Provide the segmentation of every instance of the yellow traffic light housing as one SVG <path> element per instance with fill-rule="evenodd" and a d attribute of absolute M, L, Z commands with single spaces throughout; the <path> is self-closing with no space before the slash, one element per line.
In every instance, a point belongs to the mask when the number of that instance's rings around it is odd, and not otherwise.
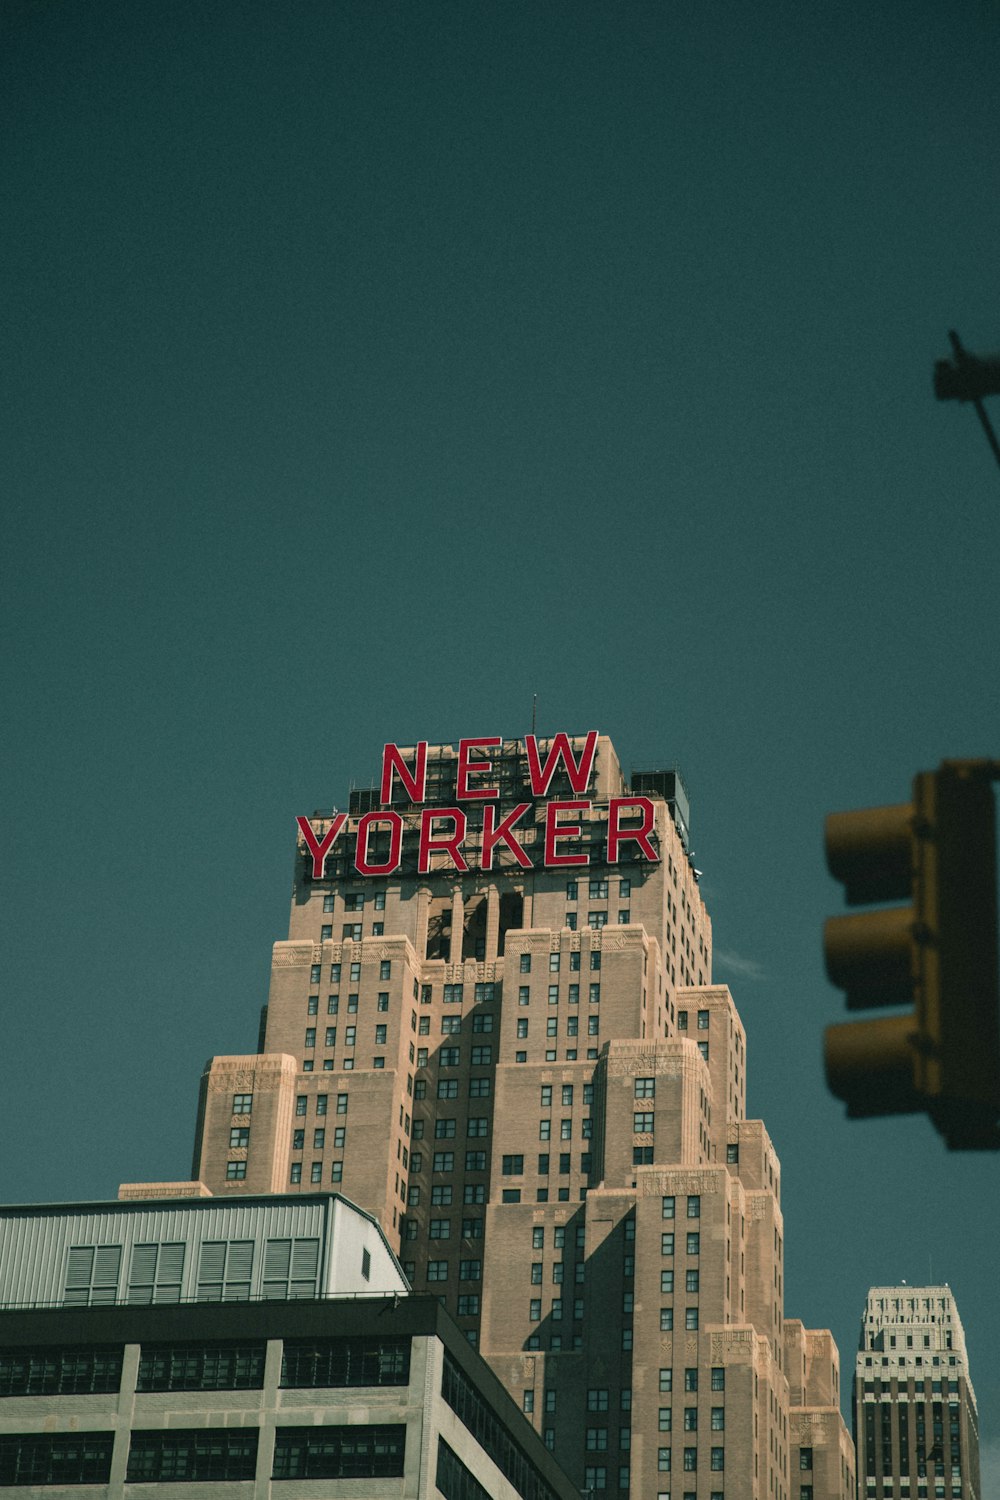
<path fill-rule="evenodd" d="M 937 771 L 917 774 L 910 804 L 831 815 L 825 822 L 828 869 L 843 885 L 849 906 L 907 898 L 910 904 L 831 918 L 824 930 L 825 967 L 832 982 L 845 990 L 849 1010 L 912 1005 L 908 1013 L 827 1028 L 824 1045 L 827 1082 L 833 1093 L 846 1102 L 851 1118 L 926 1110 L 951 1148 L 1000 1149 L 1000 996 L 998 985 L 996 822 L 992 782 L 1000 777 L 1000 761 L 944 761 Z"/>

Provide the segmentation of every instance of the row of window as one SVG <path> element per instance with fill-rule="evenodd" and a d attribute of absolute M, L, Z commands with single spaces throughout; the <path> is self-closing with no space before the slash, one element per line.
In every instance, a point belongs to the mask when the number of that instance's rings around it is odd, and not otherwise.
<path fill-rule="evenodd" d="M 344 1045 L 351 1047 L 355 1046 L 357 1026 L 349 1024 L 344 1030 Z M 375 1026 L 375 1045 L 385 1045 L 387 1041 L 387 1024 L 380 1024 Z M 337 1026 L 328 1026 L 325 1031 L 325 1046 L 329 1048 L 335 1047 L 337 1042 Z M 317 1028 L 310 1027 L 305 1029 L 305 1040 L 304 1044 L 307 1049 L 312 1049 L 316 1047 Z"/>
<path fill-rule="evenodd" d="M 604 1466 L 586 1466 L 585 1471 L 585 1491 L 605 1491 L 608 1487 L 608 1469 Z M 630 1485 L 630 1469 L 627 1464 L 618 1468 L 618 1490 L 628 1492 Z M 677 1496 L 677 1500 L 699 1500 L 694 1491 L 684 1491 L 682 1495 Z M 709 1500 L 725 1500 L 724 1492 L 713 1490 L 709 1492 Z M 661 1491 L 656 1500 L 670 1500 L 670 1493 Z M 810 1495 L 806 1500 L 813 1500 Z"/>
<path fill-rule="evenodd" d="M 284 1340 L 280 1384 L 288 1388 L 342 1388 L 408 1384 L 410 1364 L 410 1339 L 381 1336 Z M 142 1344 L 135 1389 L 140 1392 L 259 1389 L 263 1387 L 266 1344 L 262 1341 L 242 1342 Z M 0 1349 L 0 1396 L 46 1395 L 115 1392 L 120 1390 L 124 1345 Z"/>
<path fill-rule="evenodd" d="M 342 941 L 361 942 L 363 935 L 363 923 L 346 923 L 342 925 Z M 321 942 L 333 941 L 333 924 L 326 924 L 321 926 L 320 937 Z M 379 937 L 384 935 L 384 924 L 381 920 L 372 923 L 371 937 Z"/>
<path fill-rule="evenodd" d="M 660 1317 L 659 1326 L 661 1331 L 672 1331 L 674 1327 L 674 1309 L 670 1307 L 660 1308 Z M 699 1329 L 699 1309 L 695 1307 L 687 1307 L 685 1311 L 684 1328 L 689 1331 L 693 1331 Z"/>
<path fill-rule="evenodd" d="M 682 1466 L 684 1471 L 691 1472 L 698 1470 L 698 1447 L 683 1447 Z M 723 1446 L 712 1446 L 709 1455 L 709 1468 L 713 1471 L 722 1471 L 725 1467 L 725 1451 Z M 657 1469 L 661 1472 L 670 1472 L 672 1468 L 672 1447 L 660 1447 L 657 1451 Z"/>
<path fill-rule="evenodd" d="M 469 1098 L 484 1098 L 491 1096 L 491 1079 L 487 1077 L 469 1079 L 467 1092 Z M 457 1099 L 459 1094 L 459 1080 L 438 1080 L 435 1096 L 439 1099 Z M 420 1079 L 415 1083 L 415 1098 L 420 1099 L 426 1098 L 426 1080 Z"/>
<path fill-rule="evenodd" d="M 573 1062 L 578 1060 L 578 1050 L 574 1047 L 565 1049 L 563 1056 L 565 1062 Z M 553 1047 L 545 1050 L 544 1057 L 546 1062 L 557 1062 L 557 1050 Z M 527 1052 L 519 1049 L 515 1054 L 514 1060 L 516 1064 L 523 1064 L 527 1062 Z M 598 1047 L 587 1047 L 585 1055 L 586 1059 L 596 1061 L 598 1057 Z"/>
<path fill-rule="evenodd" d="M 275 1429 L 272 1477 L 277 1480 L 402 1476 L 404 1468 L 406 1426 L 401 1424 L 389 1426 L 297 1427 Z M 136 1431 L 131 1434 L 125 1481 L 134 1483 L 171 1482 L 219 1483 L 254 1480 L 257 1465 L 258 1429 L 221 1429 Z M 110 1473 L 113 1434 L 82 1435 L 83 1439 L 103 1448 L 99 1474 L 95 1463 L 84 1477 L 68 1477 L 61 1463 L 58 1475 L 53 1473 L 54 1448 L 68 1440 L 56 1437 L 0 1439 L 0 1476 L 8 1451 L 16 1445 L 15 1466 L 20 1463 L 24 1446 L 31 1450 L 31 1477 L 0 1477 L 0 1484 L 107 1483 Z M 47 1469 L 51 1477 L 39 1477 Z M 48 1448 L 48 1455 L 38 1450 Z"/>
<path fill-rule="evenodd" d="M 312 1145 L 315 1150 L 323 1149 L 325 1144 L 326 1131 L 325 1127 L 314 1127 Z M 335 1127 L 333 1134 L 333 1144 L 335 1148 L 343 1148 L 346 1143 L 346 1126 Z M 292 1149 L 297 1151 L 305 1148 L 305 1129 L 293 1129 Z"/>
<path fill-rule="evenodd" d="M 519 972 L 529 974 L 532 970 L 532 955 L 529 951 L 519 954 Z M 568 956 L 569 962 L 569 971 L 574 972 L 581 970 L 581 954 L 578 949 L 570 952 Z M 557 951 L 549 954 L 548 965 L 549 972 L 560 972 L 562 955 Z M 596 949 L 590 952 L 590 961 L 589 966 L 592 971 L 600 970 L 602 966 L 602 956 L 601 951 Z"/>
<path fill-rule="evenodd" d="M 340 991 L 328 994 L 327 1013 L 331 1015 L 339 1015 L 340 1007 Z M 349 992 L 347 998 L 347 1013 L 352 1014 L 359 1012 L 360 995 L 356 992 Z M 389 1011 L 389 992 L 380 991 L 377 995 L 376 1011 L 384 1013 Z M 318 1015 L 319 1005 L 319 993 L 307 996 L 307 1013 L 311 1015 Z"/>
<path fill-rule="evenodd" d="M 539 1249 L 544 1248 L 546 1231 L 544 1226 L 533 1226 L 531 1232 L 533 1249 Z M 563 1249 L 566 1244 L 566 1226 L 554 1226 L 553 1231 L 553 1244 L 555 1249 Z M 583 1249 L 585 1241 L 585 1226 L 581 1224 L 575 1227 L 575 1244 L 577 1249 Z"/>
<path fill-rule="evenodd" d="M 314 1184 L 320 1184 L 323 1180 L 323 1161 L 313 1161 L 310 1165 L 309 1183 Z M 303 1181 L 303 1162 L 293 1162 L 290 1167 L 289 1181 L 293 1185 L 300 1185 Z M 338 1184 L 343 1182 L 343 1170 L 344 1164 L 342 1160 L 336 1160 L 331 1163 L 331 1170 L 330 1179 L 332 1183 Z M 245 1166 L 245 1163 L 228 1163 L 227 1168 L 227 1178 L 230 1176 L 229 1168 Z M 244 1176 L 244 1173 L 236 1175 Z"/>
<path fill-rule="evenodd" d="M 595 877 L 588 880 L 588 893 L 589 899 L 607 899 L 609 892 L 609 882 L 607 877 Z M 579 881 L 568 881 L 566 887 L 566 902 L 576 902 L 579 898 Z M 620 877 L 618 884 L 619 900 L 629 897 L 631 893 L 631 879 L 627 877 Z"/>
<path fill-rule="evenodd" d="M 697 1392 L 699 1388 L 699 1371 L 697 1367 L 686 1367 L 683 1373 L 683 1391 L 688 1392 Z M 725 1390 L 725 1367 L 712 1367 L 710 1375 L 710 1388 L 712 1392 Z M 673 1370 L 669 1368 L 660 1368 L 659 1373 L 659 1389 L 661 1393 L 673 1391 Z"/>
<path fill-rule="evenodd" d="M 349 1095 L 345 1093 L 337 1093 L 335 1110 L 336 1114 L 347 1114 L 349 1105 Z M 325 1094 L 317 1094 L 315 1096 L 316 1115 L 324 1115 L 328 1113 L 328 1102 L 329 1096 Z M 309 1095 L 299 1095 L 296 1099 L 295 1112 L 297 1116 L 306 1116 Z"/>
<path fill-rule="evenodd" d="M 571 1007 L 580 1005 L 580 984 L 570 984 L 566 991 L 567 1002 Z M 588 999 L 590 1004 L 599 1006 L 601 997 L 601 987 L 600 982 L 592 982 L 588 988 Z M 531 992 L 529 986 L 520 986 L 518 990 L 518 1007 L 529 1007 L 531 1000 Z M 549 985 L 547 995 L 547 1001 L 550 1006 L 558 1006 L 560 1002 L 559 985 Z"/>
<path fill-rule="evenodd" d="M 686 1199 L 686 1212 L 688 1218 L 699 1218 L 701 1213 L 701 1195 L 688 1195 Z M 671 1195 L 664 1195 L 661 1200 L 661 1214 L 663 1219 L 673 1219 L 675 1215 L 676 1198 Z"/>
<path fill-rule="evenodd" d="M 331 984 L 339 984 L 341 981 L 343 964 L 338 962 L 330 964 L 329 977 Z M 361 979 L 361 961 L 354 961 L 349 964 L 349 978 L 352 983 L 358 983 Z M 379 968 L 379 980 L 391 979 L 391 960 L 381 960 Z M 322 964 L 312 964 L 310 970 L 310 981 L 317 984 L 321 981 L 322 971 Z"/>
<path fill-rule="evenodd" d="M 183 1242 L 139 1244 L 132 1248 L 125 1299 L 131 1303 L 176 1303 L 180 1298 L 187 1247 Z M 269 1238 L 265 1244 L 261 1292 L 266 1299 L 282 1299 L 315 1294 L 319 1257 L 318 1238 Z M 63 1302 L 67 1306 L 103 1305 L 117 1302 L 123 1250 L 121 1245 L 71 1247 L 68 1253 Z M 249 1296 L 256 1242 L 248 1241 L 204 1241 L 199 1252 L 196 1295 L 199 1301 L 238 1300 Z"/>
<path fill-rule="evenodd" d="M 587 915 L 587 925 L 592 930 L 600 930 L 607 926 L 609 914 L 607 910 L 590 910 Z M 565 914 L 564 926 L 571 931 L 578 931 L 578 915 L 574 910 Z M 618 925 L 628 925 L 631 921 L 631 914 L 628 908 L 618 909 L 617 918 Z"/>
<path fill-rule="evenodd" d="M 344 910 L 349 911 L 360 911 L 364 909 L 365 901 L 365 893 L 361 891 L 352 893 L 348 892 L 343 895 Z M 386 901 L 386 890 L 376 890 L 372 895 L 374 910 L 384 910 Z M 334 911 L 335 897 L 333 893 L 326 893 L 323 897 L 323 912 L 329 913 Z"/>
<path fill-rule="evenodd" d="M 524 1171 L 524 1157 L 518 1153 L 502 1157 L 502 1176 L 521 1176 Z M 537 1157 L 537 1173 L 544 1176 L 549 1174 L 551 1167 L 551 1158 L 549 1153 L 539 1153 Z M 571 1173 L 571 1152 L 558 1153 L 558 1171 L 561 1176 Z M 592 1169 L 592 1153 L 586 1152 L 580 1154 L 579 1172 L 589 1174 Z"/>

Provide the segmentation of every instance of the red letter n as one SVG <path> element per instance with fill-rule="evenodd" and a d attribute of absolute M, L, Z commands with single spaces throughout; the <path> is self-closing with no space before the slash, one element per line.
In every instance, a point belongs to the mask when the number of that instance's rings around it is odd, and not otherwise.
<path fill-rule="evenodd" d="M 427 742 L 418 742 L 415 748 L 415 762 L 412 774 L 402 758 L 399 748 L 394 744 L 384 745 L 380 796 L 382 806 L 389 805 L 392 800 L 392 782 L 394 771 L 412 802 L 421 804 L 425 798 Z"/>

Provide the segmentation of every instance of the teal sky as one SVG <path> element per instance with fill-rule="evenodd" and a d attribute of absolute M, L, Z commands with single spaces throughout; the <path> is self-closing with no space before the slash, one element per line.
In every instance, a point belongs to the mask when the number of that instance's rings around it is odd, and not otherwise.
<path fill-rule="evenodd" d="M 77 4 L 11 0 L 0 22 L 0 133 L 3 161 L 3 734 L 5 1050 L 3 1200 L 110 1198 L 120 1181 L 188 1175 L 198 1077 L 209 1054 L 251 1050 L 290 891 L 294 819 L 377 774 L 382 741 L 524 733 L 537 692 L 539 732 L 599 728 L 613 737 L 627 768 L 680 763 L 691 795 L 694 847 L 715 929 L 716 978 L 730 982 L 749 1033 L 749 1112 L 766 1120 L 784 1165 L 788 1314 L 835 1331 L 848 1381 L 868 1284 L 949 1280 L 968 1329 L 983 1429 L 1000 1465 L 997 1159 L 949 1155 L 924 1119 L 849 1125 L 821 1080 L 821 1029 L 844 1012 L 822 972 L 820 923 L 840 902 L 822 861 L 825 812 L 907 798 L 912 775 L 948 756 L 999 753 L 997 580 L 1000 474 L 970 409 L 933 401 L 930 373 L 952 326 L 980 353 L 999 347 L 1000 6 L 990 0 L 844 0 L 843 4 L 522 0 Z"/>

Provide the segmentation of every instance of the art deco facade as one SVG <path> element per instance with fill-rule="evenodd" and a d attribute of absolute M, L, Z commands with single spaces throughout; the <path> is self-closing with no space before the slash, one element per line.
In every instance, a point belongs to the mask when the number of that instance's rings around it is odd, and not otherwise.
<path fill-rule="evenodd" d="M 854 1416 L 860 1496 L 865 1500 L 981 1500 L 977 1406 L 970 1375 L 963 1327 L 949 1287 L 899 1285 L 870 1288 L 863 1320 L 854 1376 Z"/>
<path fill-rule="evenodd" d="M 288 940 L 277 943 L 258 1054 L 213 1058 L 203 1079 L 193 1175 L 216 1196 L 339 1189 L 377 1217 L 416 1289 L 437 1293 L 581 1489 L 672 1500 L 847 1500 L 854 1495 L 853 1449 L 840 1417 L 838 1356 L 831 1337 L 784 1318 L 784 1235 L 779 1162 L 763 1123 L 745 1118 L 746 1036 L 727 987 L 712 983 L 711 926 L 687 849 L 684 789 L 671 773 L 651 773 L 627 787 L 612 745 L 602 737 L 584 791 L 573 769 L 585 760 L 583 736 L 546 781 L 519 740 L 487 751 L 491 765 L 470 776 L 452 746 L 430 747 L 419 797 L 399 781 L 352 797 L 349 816 L 314 814 L 299 844 Z M 463 845 L 434 849 L 428 807 L 459 809 Z M 517 842 L 496 837 L 497 819 L 518 806 Z M 338 836 L 318 868 L 310 852 L 338 827 Z M 386 875 L 359 875 L 361 864 L 399 866 Z M 364 815 L 382 809 L 393 819 L 360 824 Z M 586 863 L 554 865 L 569 854 Z"/>

